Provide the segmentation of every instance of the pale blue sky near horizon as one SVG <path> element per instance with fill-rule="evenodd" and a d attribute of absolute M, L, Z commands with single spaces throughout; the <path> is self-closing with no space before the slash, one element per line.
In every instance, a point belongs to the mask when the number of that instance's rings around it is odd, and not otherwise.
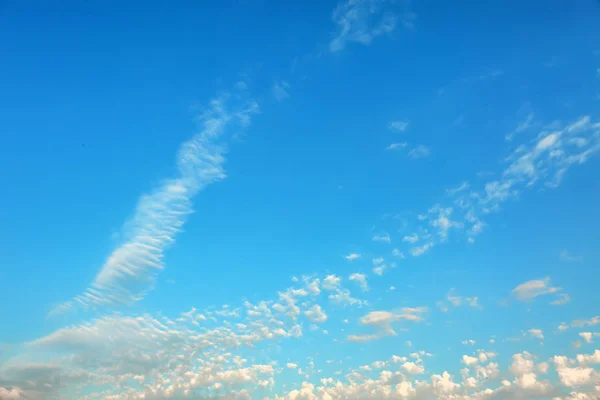
<path fill-rule="evenodd" d="M 0 198 L 0 318 L 0 342 L 12 349 L 0 362 L 0 400 L 11 390 L 37 397 L 41 393 L 9 374 L 12 363 L 35 360 L 61 366 L 59 374 L 76 367 L 60 357 L 84 350 L 49 346 L 49 353 L 30 348 L 56 332 L 134 316 L 176 319 L 193 307 L 202 310 L 249 308 L 242 303 L 284 304 L 288 314 L 295 308 L 280 295 L 290 287 L 300 288 L 318 277 L 321 295 L 294 293 L 301 315 L 275 324 L 288 330 L 295 324 L 302 326 L 303 336 L 238 350 L 244 358 L 282 366 L 262 393 L 250 393 L 250 398 L 274 397 L 329 376 L 338 379 L 374 358 L 384 360 L 407 346 L 434 354 L 425 364 L 427 374 L 448 370 L 459 383 L 464 339 L 494 347 L 501 371 L 509 371 L 512 354 L 526 350 L 542 360 L 560 354 L 593 353 L 594 345 L 574 330 L 556 331 L 560 323 L 591 318 L 599 313 L 600 165 L 600 3 L 596 1 L 458 2 L 363 0 L 308 2 L 294 1 L 234 0 L 215 3 L 185 1 L 169 5 L 159 2 L 0 2 L 0 169 L 5 195 Z M 202 187 L 206 171 L 181 168 L 183 143 L 210 144 L 193 155 L 222 167 L 227 177 Z M 600 384 L 593 372 L 585 383 L 569 387 L 560 377 L 558 373 L 532 396 L 560 396 Z M 304 357 L 340 359 L 352 355 L 338 376 L 331 362 L 311 370 L 309 378 L 286 369 Z M 156 233 L 157 217 L 183 225 L 166 235 Z M 182 395 L 177 388 L 172 396 L 213 396 L 219 388 L 206 388 Z M 75 386 L 67 386 L 50 394 L 78 398 Z M 224 128 L 214 128 L 199 117 L 206 109 Z M 328 316 L 324 321 L 310 313 L 314 300 Z M 119 388 L 103 388 L 96 397 L 119 394 Z M 234 328 L 215 317 L 207 327 Z M 325 284 L 327 275 L 341 278 L 342 286 Z M 488 383 L 495 389 L 508 372 L 502 372 Z M 131 258 L 110 265 L 111 254 Z M 389 320 L 372 322 L 381 310 Z M 86 387 L 86 395 L 100 389 L 94 384 Z M 226 386 L 239 396 L 243 387 Z M 117 293 L 134 301 L 114 300 Z M 523 386 L 515 373 L 513 387 Z M 469 391 L 468 383 L 453 391 Z"/>

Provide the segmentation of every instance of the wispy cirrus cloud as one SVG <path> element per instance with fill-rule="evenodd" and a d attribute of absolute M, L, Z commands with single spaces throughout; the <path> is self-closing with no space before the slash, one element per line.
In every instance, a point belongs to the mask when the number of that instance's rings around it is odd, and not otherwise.
<path fill-rule="evenodd" d="M 289 95 L 288 90 L 290 86 L 288 82 L 286 81 L 278 81 L 273 84 L 272 91 L 273 96 L 276 100 L 280 102 L 284 100 L 289 97 Z"/>
<path fill-rule="evenodd" d="M 394 2 L 389 0 L 348 0 L 338 4 L 333 13 L 332 18 L 337 28 L 333 38 L 329 44 L 329 48 L 330 52 L 337 52 L 345 48 L 348 43 L 359 43 L 365 45 L 369 45 L 377 37 L 391 33 L 397 28 L 399 21 L 406 29 L 414 29 L 415 14 L 407 13 L 401 15 L 387 8 Z"/>
<path fill-rule="evenodd" d="M 428 157 L 431 153 L 431 152 L 430 148 L 424 145 L 419 145 L 409 151 L 408 156 L 413 159 L 417 159 L 424 158 Z"/>
<path fill-rule="evenodd" d="M 406 131 L 409 125 L 409 122 L 405 120 L 399 120 L 395 121 L 391 121 L 388 125 L 389 129 L 396 132 L 402 132 Z"/>
<path fill-rule="evenodd" d="M 85 309 L 122 304 L 132 304 L 143 298 L 153 285 L 156 274 L 164 267 L 163 260 L 165 252 L 174 241 L 189 216 L 193 212 L 192 200 L 198 193 L 211 184 L 226 178 L 224 167 L 226 150 L 225 136 L 231 133 L 233 129 L 240 129 L 248 126 L 252 115 L 258 113 L 258 103 L 249 99 L 229 110 L 226 96 L 210 101 L 210 106 L 199 118 L 202 131 L 180 146 L 176 159 L 177 173 L 174 177 L 167 179 L 152 192 L 141 196 L 135 209 L 132 218 L 125 223 L 123 230 L 124 241 L 110 255 L 89 287 L 81 294 L 53 309 L 51 315 L 75 308 Z"/>
<path fill-rule="evenodd" d="M 483 232 L 487 225 L 484 219 L 490 214 L 499 212 L 503 204 L 512 199 L 516 199 L 520 193 L 537 185 L 549 189 L 557 188 L 570 168 L 583 164 L 600 151 L 600 123 L 594 121 L 588 116 L 583 116 L 568 124 L 554 123 L 541 130 L 535 137 L 527 139 L 525 133 L 531 133 L 533 126 L 544 126 L 529 120 L 527 129 L 519 130 L 524 134 L 517 136 L 523 141 L 515 147 L 504 160 L 504 167 L 497 172 L 491 172 L 485 176 L 497 176 L 478 185 L 472 185 L 465 182 L 459 186 L 446 191 L 450 199 L 445 203 L 437 203 L 425 213 L 417 214 L 417 219 L 412 228 L 420 232 L 428 232 L 432 230 L 437 234 L 429 238 L 426 243 L 408 250 L 412 256 L 421 256 L 438 244 L 445 242 L 452 231 L 465 235 L 468 243 L 474 243 L 477 236 Z M 577 261 L 577 257 L 570 256 L 567 252 L 560 257 L 565 261 Z M 408 239 L 412 236 L 404 236 Z"/>
<path fill-rule="evenodd" d="M 560 260 L 564 262 L 579 262 L 583 260 L 583 256 L 574 255 L 570 254 L 566 249 L 563 249 L 560 254 Z"/>
<path fill-rule="evenodd" d="M 396 150 L 401 149 L 407 147 L 407 143 L 405 142 L 401 142 L 397 143 L 393 143 L 389 145 L 384 149 L 388 150 Z"/>

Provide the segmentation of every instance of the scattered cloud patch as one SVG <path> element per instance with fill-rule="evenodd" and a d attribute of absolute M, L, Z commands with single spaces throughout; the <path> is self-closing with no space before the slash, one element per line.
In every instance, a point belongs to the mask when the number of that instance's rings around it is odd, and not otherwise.
<path fill-rule="evenodd" d="M 403 142 L 399 143 L 393 143 L 389 145 L 384 149 L 386 150 L 396 150 L 401 149 L 407 147 L 407 143 L 406 142 Z"/>
<path fill-rule="evenodd" d="M 388 34 L 395 30 L 399 20 L 398 16 L 385 8 L 392 1 L 382 0 L 347 0 L 338 4 L 333 13 L 332 18 L 337 28 L 333 38 L 329 44 L 329 50 L 334 53 L 343 50 L 348 43 L 359 43 L 365 45 L 369 45 L 377 37 Z M 406 26 L 410 26 L 414 22 L 409 18 L 403 18 L 401 22 Z"/>
<path fill-rule="evenodd" d="M 397 120 L 399 121 L 394 121 L 390 122 L 388 126 L 390 130 L 392 130 L 398 132 L 402 132 L 406 131 L 409 125 L 409 121 Z"/>
<path fill-rule="evenodd" d="M 424 145 L 418 145 L 418 146 L 414 148 L 409 151 L 408 156 L 413 159 L 419 159 L 429 157 L 429 156 L 431 152 L 429 148 L 430 147 L 428 147 Z"/>
<path fill-rule="evenodd" d="M 284 81 L 274 82 L 272 89 L 272 93 L 274 98 L 279 102 L 283 101 L 284 100 L 289 97 L 289 95 L 288 90 L 290 86 L 288 82 Z"/>

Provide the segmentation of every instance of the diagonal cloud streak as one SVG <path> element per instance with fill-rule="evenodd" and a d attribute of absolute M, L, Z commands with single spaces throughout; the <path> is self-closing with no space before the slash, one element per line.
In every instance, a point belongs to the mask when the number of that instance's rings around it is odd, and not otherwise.
<path fill-rule="evenodd" d="M 231 127 L 247 127 L 250 122 L 250 116 L 258 112 L 258 104 L 252 100 L 246 102 L 232 111 L 225 109 L 225 98 L 213 99 L 207 111 L 200 116 L 201 131 L 180 146 L 177 156 L 177 173 L 175 177 L 166 180 L 154 191 L 140 197 L 132 218 L 124 226 L 126 240 L 112 252 L 90 286 L 81 294 L 53 309 L 49 315 L 63 312 L 76 307 L 85 309 L 122 304 L 131 304 L 140 300 L 151 290 L 157 272 L 163 268 L 164 253 L 174 241 L 176 236 L 181 230 L 189 214 L 193 213 L 192 204 L 193 197 L 209 185 L 225 178 L 226 174 L 224 168 L 226 148 L 222 139 Z"/>

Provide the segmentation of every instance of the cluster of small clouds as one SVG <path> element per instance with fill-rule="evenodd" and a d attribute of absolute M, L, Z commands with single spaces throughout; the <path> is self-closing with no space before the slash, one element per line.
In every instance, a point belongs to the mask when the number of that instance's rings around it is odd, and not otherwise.
<path fill-rule="evenodd" d="M 426 352 L 412 353 L 410 357 L 415 357 L 414 362 L 407 357 L 393 356 L 387 361 L 377 361 L 360 367 L 346 374 L 344 381 L 331 377 L 321 379 L 319 384 L 304 381 L 300 387 L 280 396 L 276 395 L 275 399 L 285 400 L 365 399 L 403 399 L 424 400 L 433 398 L 443 400 L 474 400 L 527 399 L 550 398 L 557 400 L 579 399 L 586 400 L 596 399 L 600 394 L 600 374 L 589 366 L 600 363 L 600 350 L 590 354 L 578 354 L 575 360 L 564 356 L 555 356 L 546 361 L 536 362 L 536 356 L 526 351 L 514 354 L 510 365 L 505 372 L 501 372 L 498 362 L 489 361 L 495 357 L 494 352 L 480 350 L 475 356 L 463 356 L 461 362 L 466 366 L 461 369 L 459 378 L 446 371 L 438 374 L 431 374 L 427 380 L 416 377 L 425 374 L 423 355 L 432 356 Z M 552 364 L 559 378 L 559 385 L 543 378 L 549 373 Z"/>
<path fill-rule="evenodd" d="M 470 243 L 474 243 L 477 236 L 483 232 L 488 224 L 483 219 L 490 214 L 501 210 L 501 206 L 510 199 L 516 199 L 521 192 L 541 184 L 543 188 L 550 189 L 558 187 L 569 169 L 573 166 L 583 164 L 600 150 L 600 123 L 595 122 L 588 116 L 583 116 L 567 125 L 556 122 L 545 126 L 533 122 L 534 114 L 529 114 L 526 120 L 520 124 L 514 132 L 520 135 L 510 135 L 511 143 L 518 138 L 523 142 L 516 146 L 504 160 L 505 165 L 497 177 L 477 186 L 465 181 L 455 187 L 446 189 L 447 203 L 436 203 L 424 213 L 417 214 L 416 221 L 409 223 L 404 221 L 404 227 L 413 225 L 413 231 L 404 233 L 401 240 L 410 246 L 405 252 L 415 257 L 421 256 L 437 245 L 446 242 L 451 232 L 460 233 Z M 574 256 L 563 250 L 559 258 L 565 262 L 575 262 L 583 260 L 580 256 Z M 416 155 L 424 156 L 430 154 L 427 148 L 420 146 L 412 150 Z M 374 240 L 392 243 L 392 238 L 388 235 L 373 237 Z M 541 131 L 530 140 L 532 126 L 542 126 Z M 563 294 L 554 304 L 559 305 L 569 301 L 569 297 Z M 395 148 L 406 147 L 399 144 Z"/>
<path fill-rule="evenodd" d="M 462 297 L 456 293 L 455 289 L 451 289 L 446 296 L 446 300 L 438 301 L 436 304 L 442 312 L 449 312 L 451 308 L 457 308 L 462 306 L 466 306 L 478 309 L 482 309 L 482 307 L 479 303 L 479 299 L 477 296 L 469 297 Z"/>
<path fill-rule="evenodd" d="M 429 156 L 431 152 L 430 148 L 424 145 L 420 144 L 412 148 L 408 152 L 408 157 L 414 159 L 425 158 Z M 393 121 L 388 124 L 389 129 L 395 132 L 405 132 L 409 126 L 409 121 L 399 120 L 397 121 Z M 395 142 L 388 145 L 385 149 L 391 151 L 403 149 L 408 147 L 410 145 L 406 142 Z"/>

